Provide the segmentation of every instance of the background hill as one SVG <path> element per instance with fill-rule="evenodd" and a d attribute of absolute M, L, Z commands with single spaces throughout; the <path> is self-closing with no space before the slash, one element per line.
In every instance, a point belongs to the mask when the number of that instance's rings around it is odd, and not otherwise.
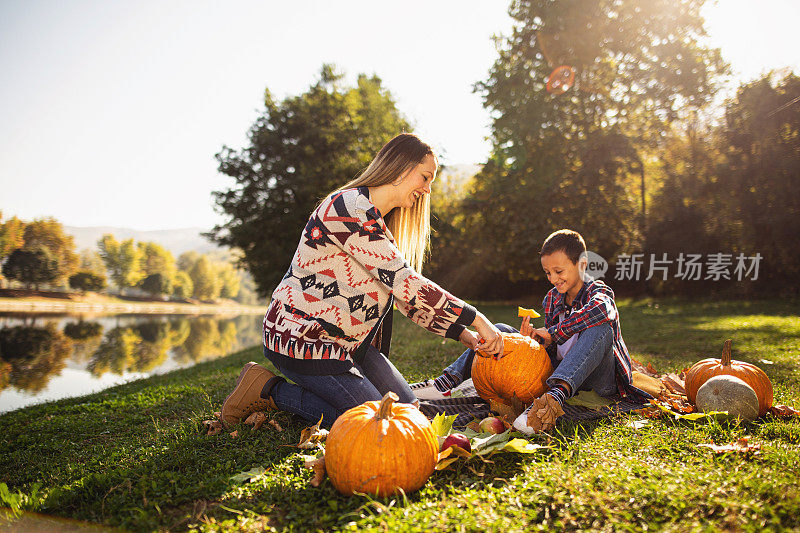
<path fill-rule="evenodd" d="M 200 233 L 208 230 L 199 227 L 167 230 L 141 231 L 128 228 L 108 227 L 80 227 L 64 226 L 64 231 L 75 238 L 76 250 L 86 249 L 97 250 L 97 241 L 105 234 L 111 233 L 120 241 L 132 238 L 137 241 L 144 242 L 155 242 L 172 252 L 175 257 L 186 251 L 194 251 L 203 254 L 222 250 L 218 246 L 204 238 Z"/>

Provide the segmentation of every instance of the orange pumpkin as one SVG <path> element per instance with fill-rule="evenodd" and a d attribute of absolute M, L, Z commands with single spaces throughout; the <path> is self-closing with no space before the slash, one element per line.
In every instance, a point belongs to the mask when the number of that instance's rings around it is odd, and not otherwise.
<path fill-rule="evenodd" d="M 767 375 L 759 368 L 751 364 L 731 359 L 731 352 L 732 342 L 729 338 L 724 344 L 721 359 L 709 358 L 698 362 L 689 369 L 685 378 L 685 389 L 690 402 L 695 405 L 698 389 L 708 380 L 712 377 L 720 375 L 729 375 L 737 377 L 752 387 L 758 397 L 759 403 L 759 416 L 763 416 L 773 404 L 773 390 L 771 382 Z"/>
<path fill-rule="evenodd" d="M 381 401 L 370 401 L 350 409 L 341 415 L 333 425 L 327 438 L 325 457 L 326 470 L 335 488 L 344 494 L 367 493 L 383 497 L 394 493 L 401 489 L 407 493 L 420 488 L 433 472 L 438 459 L 438 441 L 429 421 L 417 408 L 410 404 L 396 403 L 398 396 L 393 392 L 388 392 Z"/>
<path fill-rule="evenodd" d="M 472 378 L 476 390 L 483 399 L 497 401 L 510 405 L 514 396 L 527 405 L 549 389 L 544 381 L 554 372 L 548 353 L 539 343 L 528 337 L 517 333 L 502 333 L 504 342 L 503 357 L 496 360 L 480 351 L 474 359 L 472 370 Z"/>

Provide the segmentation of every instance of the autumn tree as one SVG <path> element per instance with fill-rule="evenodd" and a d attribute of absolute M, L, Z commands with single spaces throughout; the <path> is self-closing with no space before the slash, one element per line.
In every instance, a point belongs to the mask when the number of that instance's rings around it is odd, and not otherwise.
<path fill-rule="evenodd" d="M 144 277 L 142 266 L 143 254 L 140 248 L 130 239 L 120 242 L 115 239 L 113 235 L 105 234 L 98 242 L 99 252 L 113 281 L 120 290 L 135 287 Z"/>
<path fill-rule="evenodd" d="M 324 65 L 318 80 L 304 93 L 277 101 L 265 90 L 265 108 L 249 131 L 249 145 L 237 151 L 226 146 L 217 155 L 220 173 L 235 179 L 232 186 L 214 193 L 215 201 L 220 211 L 229 217 L 228 221 L 214 228 L 208 236 L 220 244 L 241 249 L 243 253 L 242 263 L 253 275 L 261 295 L 268 295 L 285 273 L 296 247 L 299 235 L 315 205 L 328 193 L 358 175 L 367 165 L 383 144 L 398 133 L 411 129 L 396 107 L 394 99 L 377 76 L 359 75 L 355 86 L 347 86 L 341 74 L 335 73 L 333 67 Z"/>
<path fill-rule="evenodd" d="M 52 255 L 49 249 L 44 247 L 34 250 L 18 249 L 13 252 L 2 267 L 3 274 L 6 278 L 24 283 L 30 287 L 32 284 L 37 291 L 41 283 L 52 283 L 57 280 L 60 272 L 58 260 Z"/>
<path fill-rule="evenodd" d="M 548 233 L 567 226 L 584 234 L 593 250 L 609 258 L 621 250 L 637 249 L 643 241 L 640 218 L 640 150 L 657 145 L 668 124 L 681 117 L 685 110 L 704 105 L 715 92 L 715 77 L 726 69 L 717 51 L 703 46 L 702 0 L 530 0 L 512 2 L 509 13 L 515 21 L 512 33 L 498 43 L 498 56 L 487 79 L 475 86 L 493 116 L 491 155 L 463 203 L 464 252 L 475 270 L 486 269 L 509 280 L 541 277 L 537 251 Z M 554 67 L 567 64 L 575 73 L 574 85 L 562 95 L 548 92 L 545 85 Z"/>
<path fill-rule="evenodd" d="M 55 283 L 65 282 L 70 275 L 77 271 L 80 262 L 75 250 L 74 237 L 65 233 L 62 224 L 53 218 L 44 218 L 35 220 L 25 225 L 24 236 L 24 248 L 28 250 L 35 250 L 46 248 L 58 263 L 58 268 Z"/>

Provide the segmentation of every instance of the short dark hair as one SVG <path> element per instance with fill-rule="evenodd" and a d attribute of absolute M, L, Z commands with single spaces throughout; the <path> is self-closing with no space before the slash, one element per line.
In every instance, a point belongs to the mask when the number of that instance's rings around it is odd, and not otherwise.
<path fill-rule="evenodd" d="M 545 239 L 540 252 L 541 256 L 550 255 L 558 251 L 562 251 L 576 265 L 581 257 L 587 251 L 585 242 L 582 236 L 577 232 L 567 229 L 561 229 L 551 234 Z"/>

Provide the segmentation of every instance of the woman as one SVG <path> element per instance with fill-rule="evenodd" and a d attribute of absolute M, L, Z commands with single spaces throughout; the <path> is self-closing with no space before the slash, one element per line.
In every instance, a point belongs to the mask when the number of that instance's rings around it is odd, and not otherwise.
<path fill-rule="evenodd" d="M 325 198 L 310 216 L 286 275 L 275 290 L 263 322 L 265 355 L 292 384 L 252 361 L 244 367 L 220 414 L 225 425 L 238 423 L 255 410 L 277 409 L 297 414 L 307 420 L 330 427 L 341 413 L 366 401 L 378 400 L 390 390 L 398 394 L 400 401 L 414 404 L 417 400 L 403 377 L 388 359 L 393 305 L 418 325 L 441 336 L 462 341 L 467 347 L 475 347 L 481 338 L 487 353 L 502 353 L 502 338 L 497 330 L 481 313 L 419 274 L 429 238 L 429 196 L 438 165 L 431 148 L 413 134 L 400 134 L 384 145 L 367 169 L 358 177 Z M 468 330 L 473 325 L 479 335 Z"/>

